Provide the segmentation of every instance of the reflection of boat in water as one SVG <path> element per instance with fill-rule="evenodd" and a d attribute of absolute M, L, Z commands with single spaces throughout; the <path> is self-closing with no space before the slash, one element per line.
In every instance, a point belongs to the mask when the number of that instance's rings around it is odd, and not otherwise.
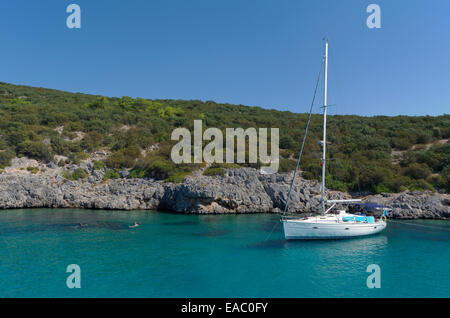
<path fill-rule="evenodd" d="M 337 211 L 332 214 L 330 213 L 337 204 L 347 204 L 362 201 L 360 200 L 326 200 L 325 189 L 326 143 L 327 90 L 328 47 L 328 39 L 325 43 L 324 70 L 325 83 L 324 90 L 324 100 L 323 113 L 324 117 L 323 130 L 323 140 L 319 142 L 322 147 L 322 159 L 321 163 L 322 169 L 322 177 L 321 208 L 320 215 L 309 217 L 287 217 L 288 205 L 291 193 L 295 180 L 299 164 L 303 150 L 304 143 L 307 133 L 311 112 L 307 123 L 302 145 L 291 185 L 282 219 L 284 234 L 286 239 L 326 239 L 349 238 L 374 234 L 378 233 L 386 228 L 386 216 L 387 210 L 384 209 L 381 217 L 369 216 L 359 214 L 355 214 L 342 210 Z M 327 204 L 331 204 L 331 207 L 327 208 Z"/>

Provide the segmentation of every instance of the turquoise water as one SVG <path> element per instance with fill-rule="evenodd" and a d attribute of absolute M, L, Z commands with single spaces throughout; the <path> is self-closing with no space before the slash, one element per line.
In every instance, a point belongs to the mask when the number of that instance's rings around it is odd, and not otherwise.
<path fill-rule="evenodd" d="M 0 211 L 0 297 L 450 297 L 450 221 L 404 221 L 409 224 L 391 222 L 385 231 L 375 236 L 349 240 L 323 241 L 284 241 L 277 215 L 182 215 L 169 213 L 47 209 Z M 81 268 L 81 289 L 66 288 L 66 266 L 77 263 Z M 378 264 L 381 268 L 381 289 L 369 289 L 366 285 L 368 264 Z M 128 228 L 135 220 L 141 224 L 137 229 Z M 75 226 L 81 221 L 89 226 L 81 229 Z"/>

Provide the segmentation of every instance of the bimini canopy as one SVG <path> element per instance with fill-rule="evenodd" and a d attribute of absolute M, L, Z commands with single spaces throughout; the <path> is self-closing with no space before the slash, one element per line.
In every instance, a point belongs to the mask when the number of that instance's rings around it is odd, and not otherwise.
<path fill-rule="evenodd" d="M 387 209 L 387 207 L 385 206 L 380 205 L 375 203 L 371 203 L 370 202 L 366 203 L 353 203 L 354 205 L 358 205 L 364 207 L 376 209 Z"/>

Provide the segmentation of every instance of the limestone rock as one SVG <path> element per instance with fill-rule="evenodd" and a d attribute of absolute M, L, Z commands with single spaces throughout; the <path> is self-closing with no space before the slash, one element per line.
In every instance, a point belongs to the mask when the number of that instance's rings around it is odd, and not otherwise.
<path fill-rule="evenodd" d="M 37 174 L 21 173 L 18 167 L 37 163 L 24 159 L 13 162 L 16 170 L 6 170 L 0 177 L 0 208 L 60 207 L 125 210 L 144 209 L 152 209 L 165 210 L 183 213 L 259 213 L 263 212 L 278 213 L 283 211 L 293 175 L 292 173 L 266 175 L 260 174 L 258 170 L 250 168 L 226 169 L 224 176 L 211 176 L 195 175 L 187 177 L 183 183 L 177 184 L 153 180 L 123 178 L 104 181 L 105 169 L 93 170 L 92 164 L 67 165 L 64 170 L 71 171 L 81 167 L 89 174 L 88 178 L 76 181 L 66 180 L 55 167 L 54 173 Z M 388 217 L 396 218 L 413 218 L 446 219 L 450 218 L 450 196 L 446 194 L 423 192 L 371 195 L 362 192 L 355 196 L 367 201 L 387 206 L 392 209 Z M 318 182 L 297 177 L 288 207 L 290 212 L 312 212 L 319 211 L 321 187 Z M 330 190 L 328 197 L 332 199 L 351 198 L 350 194 Z M 127 171 L 121 171 L 122 178 L 126 176 Z"/>

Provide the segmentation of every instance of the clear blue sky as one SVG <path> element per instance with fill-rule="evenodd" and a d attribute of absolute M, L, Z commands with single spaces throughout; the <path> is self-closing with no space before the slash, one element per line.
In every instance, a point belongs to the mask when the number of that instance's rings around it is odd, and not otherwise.
<path fill-rule="evenodd" d="M 191 99 L 210 100 L 300 112 L 308 110 L 323 50 L 322 38 L 326 35 L 330 40 L 329 103 L 335 104 L 330 113 L 369 115 L 437 115 L 450 112 L 450 0 L 397 0 L 393 1 L 335 0 L 149 0 L 57 0 L 35 1 L 13 0 L 0 3 L 0 81 L 12 83 L 111 96 L 128 96 L 150 98 Z M 82 30 L 71 30 L 66 27 L 66 6 L 71 3 L 80 4 L 82 11 Z M 382 29 L 368 29 L 366 25 L 366 7 L 371 3 L 380 4 Z"/>

